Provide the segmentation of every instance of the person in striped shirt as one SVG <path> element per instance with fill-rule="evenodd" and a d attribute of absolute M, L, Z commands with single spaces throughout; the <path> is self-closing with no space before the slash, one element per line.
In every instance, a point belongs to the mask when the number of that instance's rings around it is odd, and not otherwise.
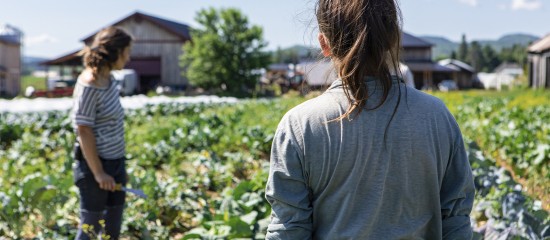
<path fill-rule="evenodd" d="M 115 191 L 116 184 L 126 184 L 124 127 L 124 111 L 120 103 L 119 92 L 115 81 L 109 72 L 113 70 L 118 70 L 123 68 L 129 59 L 132 37 L 122 29 L 114 27 L 102 29 L 95 37 L 93 43 L 82 50 L 84 69 L 79 76 L 73 93 L 74 103 L 71 116 L 74 128 L 76 132 L 74 176 L 75 184 L 79 188 L 81 224 L 76 239 L 89 239 L 89 235 L 81 228 L 85 224 L 92 226 L 96 234 L 106 234 L 112 239 L 118 239 L 121 227 L 125 197 L 125 193 L 121 191 Z M 100 226 L 100 220 L 105 220 L 104 227 Z"/>

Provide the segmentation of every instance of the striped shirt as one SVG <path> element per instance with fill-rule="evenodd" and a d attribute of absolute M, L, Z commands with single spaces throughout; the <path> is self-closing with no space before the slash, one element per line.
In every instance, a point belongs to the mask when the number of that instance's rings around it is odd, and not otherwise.
<path fill-rule="evenodd" d="M 106 160 L 111 160 L 123 158 L 125 154 L 124 127 L 124 111 L 120 103 L 119 92 L 116 82 L 112 79 L 108 88 L 101 88 L 83 83 L 79 77 L 73 95 L 74 103 L 71 115 L 72 122 L 78 138 L 80 139 L 77 126 L 88 126 L 92 128 L 96 139 L 96 146 L 99 157 Z"/>

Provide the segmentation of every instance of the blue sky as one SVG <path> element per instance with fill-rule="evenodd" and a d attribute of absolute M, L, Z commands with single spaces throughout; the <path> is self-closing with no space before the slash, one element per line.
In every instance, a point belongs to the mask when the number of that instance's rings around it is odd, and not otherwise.
<path fill-rule="evenodd" d="M 268 49 L 275 49 L 279 46 L 286 47 L 298 44 L 315 45 L 315 23 L 313 13 L 315 0 L 154 0 L 56 0 L 52 1 L 36 0 L 4 1 L 0 18 L 0 24 L 6 23 L 19 27 L 26 35 L 24 54 L 32 56 L 55 57 L 77 49 L 81 47 L 80 39 L 109 24 L 119 20 L 137 10 L 147 13 L 196 26 L 194 21 L 195 13 L 200 9 L 208 7 L 235 7 L 241 9 L 249 18 L 252 23 L 263 26 L 265 39 L 270 43 Z M 538 36 L 544 36 L 550 32 L 550 0 L 399 0 L 404 20 L 404 31 L 417 35 L 432 35 L 443 36 L 457 42 L 464 32 L 469 39 L 496 39 L 507 33 L 526 33 Z"/>

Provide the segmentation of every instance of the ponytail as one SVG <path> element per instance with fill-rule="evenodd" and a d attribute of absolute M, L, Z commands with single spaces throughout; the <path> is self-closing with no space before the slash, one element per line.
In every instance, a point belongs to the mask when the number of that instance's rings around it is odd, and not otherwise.
<path fill-rule="evenodd" d="M 346 112 L 335 120 L 341 120 L 345 118 L 351 118 L 352 113 L 356 116 L 362 112 L 366 105 L 369 91 L 365 78 L 369 76 L 375 78 L 381 83 L 383 94 L 381 101 L 374 109 L 380 107 L 388 97 L 392 84 L 392 72 L 399 73 L 399 50 L 401 37 L 400 14 L 397 3 L 393 0 L 319 0 L 316 11 L 320 32 L 324 34 L 330 48 L 337 73 L 343 84 L 344 92 L 350 104 Z"/>
<path fill-rule="evenodd" d="M 110 71 L 126 47 L 130 46 L 132 39 L 130 35 L 120 28 L 114 27 L 108 27 L 97 33 L 92 44 L 90 46 L 86 46 L 80 53 L 83 58 L 83 62 L 84 66 L 91 69 L 95 78 L 100 71 Z"/>

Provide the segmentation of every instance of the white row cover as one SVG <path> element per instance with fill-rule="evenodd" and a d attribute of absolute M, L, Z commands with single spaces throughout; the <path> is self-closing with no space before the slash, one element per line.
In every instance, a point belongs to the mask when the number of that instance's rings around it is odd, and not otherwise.
<path fill-rule="evenodd" d="M 26 99 L 26 98 L 10 100 L 6 100 L 0 99 L 0 112 L 37 112 L 59 110 L 63 111 L 71 109 L 73 104 L 73 99 L 69 97 L 65 98 L 46 98 Z M 235 103 L 239 101 L 235 98 L 231 97 L 206 96 L 184 97 L 170 97 L 162 96 L 148 97 L 144 95 L 134 95 L 136 96 L 121 97 L 121 103 L 124 109 L 136 109 L 141 108 L 149 104 L 154 105 L 166 103 L 187 103 L 191 104 L 204 103 Z"/>

